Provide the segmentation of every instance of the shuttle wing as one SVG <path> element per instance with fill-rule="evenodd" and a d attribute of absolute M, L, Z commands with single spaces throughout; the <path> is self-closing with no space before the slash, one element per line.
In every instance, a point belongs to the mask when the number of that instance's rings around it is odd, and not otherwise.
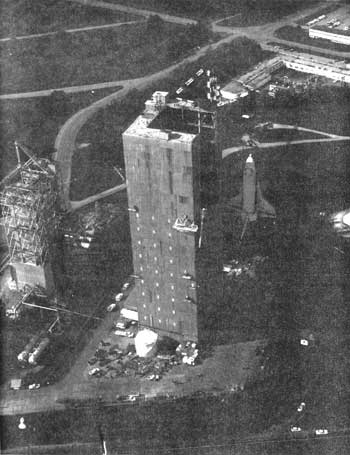
<path fill-rule="evenodd" d="M 230 206 L 234 209 L 242 211 L 243 197 L 242 191 L 240 191 L 240 193 L 236 196 L 231 199 L 230 200 Z"/>
<path fill-rule="evenodd" d="M 259 216 L 264 217 L 275 218 L 276 216 L 276 212 L 274 208 L 267 200 L 263 198 L 259 183 L 258 181 L 257 186 L 256 196 L 257 198 L 256 205 L 257 211 Z"/>

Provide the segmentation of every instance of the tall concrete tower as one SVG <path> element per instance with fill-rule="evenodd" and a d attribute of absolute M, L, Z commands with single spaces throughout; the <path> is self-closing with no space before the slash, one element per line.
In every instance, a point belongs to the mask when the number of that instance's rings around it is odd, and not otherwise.
<path fill-rule="evenodd" d="M 214 111 L 201 108 L 190 101 L 179 100 L 169 103 L 167 92 L 155 92 L 151 100 L 146 102 L 146 109 L 124 133 L 123 138 L 134 268 L 134 273 L 140 276 L 135 288 L 140 324 L 177 339 L 198 340 L 197 310 L 198 296 L 197 269 L 203 211 L 201 205 L 201 162 L 205 153 L 213 145 L 208 138 L 214 135 Z"/>

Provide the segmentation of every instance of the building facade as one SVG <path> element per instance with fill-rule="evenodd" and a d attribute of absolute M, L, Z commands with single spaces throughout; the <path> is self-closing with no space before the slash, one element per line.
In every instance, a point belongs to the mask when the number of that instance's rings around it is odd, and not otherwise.
<path fill-rule="evenodd" d="M 341 31 L 335 30 L 334 31 L 325 29 L 317 28 L 309 28 L 309 37 L 312 38 L 316 39 L 318 38 L 328 40 L 339 44 L 350 45 L 350 33 L 348 32 Z"/>
<path fill-rule="evenodd" d="M 124 133 L 123 138 L 134 268 L 134 273 L 139 276 L 135 287 L 140 324 L 175 338 L 197 341 L 198 337 L 197 310 L 198 298 L 197 263 L 200 240 L 202 210 L 200 197 L 201 187 L 200 177 L 202 141 L 200 130 L 206 116 L 206 126 L 210 129 L 210 112 L 198 109 L 193 109 L 191 104 L 167 103 L 167 92 L 156 92 L 151 100 L 146 102 L 146 109 Z"/>

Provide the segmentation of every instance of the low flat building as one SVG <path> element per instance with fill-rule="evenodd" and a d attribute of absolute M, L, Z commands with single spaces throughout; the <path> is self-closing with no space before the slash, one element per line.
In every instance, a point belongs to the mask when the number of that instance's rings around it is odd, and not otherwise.
<path fill-rule="evenodd" d="M 246 96 L 249 90 L 256 90 L 269 84 L 273 74 L 284 67 L 308 74 L 313 74 L 349 84 L 350 82 L 350 65 L 343 61 L 339 61 L 324 57 L 307 54 L 294 51 L 287 51 L 281 50 L 278 56 L 264 62 L 256 66 L 253 70 L 238 78 L 233 80 L 224 87 L 222 91 L 226 98 L 230 97 L 233 99 Z"/>
<path fill-rule="evenodd" d="M 331 41 L 335 43 L 346 45 L 350 45 L 350 31 L 346 30 L 337 30 L 339 29 L 334 30 L 323 26 L 309 28 L 309 37 L 316 39 L 323 39 Z"/>
<path fill-rule="evenodd" d="M 284 63 L 286 67 L 294 70 L 310 74 L 314 74 L 328 78 L 336 81 L 340 81 L 349 84 L 350 82 L 350 66 L 344 62 L 338 61 L 323 57 L 317 56 L 311 56 L 308 54 L 299 54 L 287 54 L 282 56 Z"/>

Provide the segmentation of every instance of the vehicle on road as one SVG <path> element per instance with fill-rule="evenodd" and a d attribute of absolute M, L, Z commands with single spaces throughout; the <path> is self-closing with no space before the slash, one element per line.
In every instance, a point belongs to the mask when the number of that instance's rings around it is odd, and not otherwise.
<path fill-rule="evenodd" d="M 326 435 L 328 434 L 328 430 L 326 429 L 316 429 L 315 432 L 316 435 Z"/>

